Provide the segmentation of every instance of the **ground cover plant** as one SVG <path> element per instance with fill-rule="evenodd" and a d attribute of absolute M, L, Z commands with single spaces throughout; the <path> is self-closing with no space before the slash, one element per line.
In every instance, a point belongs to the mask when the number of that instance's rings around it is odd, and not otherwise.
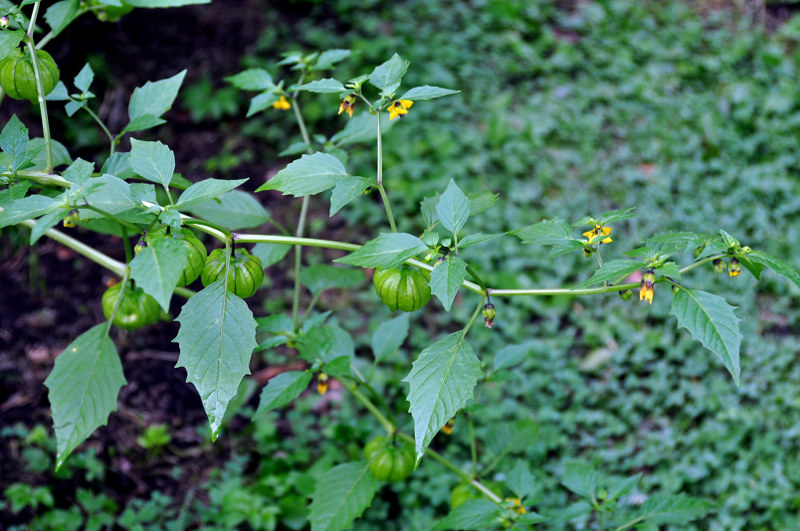
<path fill-rule="evenodd" d="M 142 84 L 129 96 L 128 120 L 112 133 L 95 112 L 92 64 L 63 76 L 40 102 L 43 140 L 29 140 L 28 126 L 11 116 L 1 134 L 7 183 L 0 224 L 31 227 L 11 233 L 33 242 L 47 235 L 118 274 L 101 307 L 107 321 L 81 330 L 60 356 L 46 382 L 55 425 L 56 472 L 95 482 L 97 463 L 83 456 L 70 472 L 71 454 L 115 409 L 124 380 L 116 344 L 131 336 L 113 329 L 138 329 L 174 313 L 181 365 L 197 390 L 211 425 L 207 436 L 226 438 L 232 413 L 244 403 L 252 455 L 243 462 L 234 459 L 201 487 L 208 501 L 186 496 L 184 503 L 153 495 L 123 511 L 107 496 L 81 490 L 69 512 L 75 525 L 370 528 L 394 515 L 398 528 L 621 527 L 673 524 L 686 528 L 793 527 L 797 176 L 793 174 L 796 135 L 792 133 L 797 32 L 791 23 L 770 37 L 728 12 L 696 12 L 684 3 L 637 7 L 626 2 L 588 3 L 575 8 L 500 2 L 449 9 L 426 2 L 384 6 L 341 33 L 306 27 L 322 14 L 313 12 L 294 26 L 304 51 L 283 53 L 280 58 L 246 57 L 242 68 L 226 73 L 228 85 L 245 93 L 241 136 L 281 141 L 276 174 L 250 188 L 262 196 L 271 190 L 302 198 L 297 219 L 272 217 L 251 196 L 238 190 L 244 179 L 186 179 L 176 173 L 175 152 L 143 131 L 163 125 L 163 116 L 180 99 L 183 72 Z M 88 115 L 110 140 L 95 162 L 69 157 L 69 148 L 48 139 L 48 114 Z M 108 18 L 117 2 L 57 3 L 45 18 L 52 33 L 38 40 L 24 14 L 36 19 L 37 1 L 9 15 L 9 54 L 17 42 L 48 44 L 62 23 L 86 9 Z M 4 491 L 10 512 L 41 512 L 40 527 L 65 518 L 45 485 L 37 490 L 11 485 Z M 7 439 L 26 440 L 28 466 L 50 464 L 36 449 L 53 450 L 42 430 L 7 430 Z M 75 241 L 93 230 L 119 238 L 123 261 Z M 252 362 L 290 366 L 292 369 L 271 378 L 256 400 L 256 384 L 246 378 Z M 316 425 L 308 419 L 321 399 L 306 391 L 310 384 L 323 394 L 348 392 Z M 138 444 L 153 456 L 170 447 L 163 427 L 145 431 Z M 325 216 L 339 212 L 351 230 L 327 238 Z M 395 34 L 373 41 L 369 29 L 390 18 Z M 457 51 L 488 30 L 470 61 Z M 270 289 L 270 299 L 251 309 L 242 299 Z M 268 32 L 259 44 L 265 51 L 279 41 L 281 31 Z M 355 8 L 343 1 L 334 6 L 343 19 Z M 192 110 L 199 117 L 212 112 L 197 98 Z M 57 224 L 82 227 L 72 239 Z M 209 167 L 243 154 L 224 152 Z M 33 71 L 37 100 L 45 81 Z M 289 431 L 276 433 L 280 418 L 287 418 Z M 298 450 L 324 441 L 320 453 Z M 291 244 L 348 252 L 328 254 Z M 290 200 L 271 192 L 271 205 Z M 95 356 L 93 373 L 83 356 Z M 430 38 L 408 41 L 416 31 Z"/>

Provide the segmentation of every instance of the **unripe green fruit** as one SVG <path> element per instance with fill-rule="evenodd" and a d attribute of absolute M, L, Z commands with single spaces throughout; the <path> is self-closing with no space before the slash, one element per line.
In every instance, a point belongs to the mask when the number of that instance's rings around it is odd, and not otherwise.
<path fill-rule="evenodd" d="M 377 269 L 373 276 L 373 283 L 378 295 L 391 311 L 399 310 L 410 312 L 421 308 L 431 299 L 431 292 L 427 277 L 417 269 L 405 265 L 399 268 Z"/>
<path fill-rule="evenodd" d="M 141 290 L 132 288 L 129 284 L 125 284 L 125 291 L 121 293 L 122 283 L 109 287 L 102 296 L 102 307 L 104 315 L 107 319 L 111 318 L 117 299 L 122 296 L 119 306 L 112 322 L 115 326 L 127 330 L 133 330 L 157 322 L 161 314 L 160 306 L 155 299 Z"/>
<path fill-rule="evenodd" d="M 369 467 L 375 478 L 381 481 L 390 481 L 395 482 L 402 481 L 410 475 L 414 468 L 416 458 L 413 446 L 402 441 L 398 446 L 391 442 L 387 443 L 385 437 L 378 436 L 365 445 L 364 452 L 365 458 L 370 462 Z"/>
<path fill-rule="evenodd" d="M 246 249 L 237 249 L 231 257 L 227 280 L 228 284 L 227 289 L 242 298 L 247 298 L 253 295 L 262 284 L 264 275 L 262 263 L 257 256 L 251 255 Z M 224 249 L 216 249 L 209 254 L 201 278 L 203 285 L 207 286 L 218 280 L 222 279 L 225 272 L 226 253 Z"/>
<path fill-rule="evenodd" d="M 190 284 L 196 280 L 201 274 L 205 266 L 207 258 L 207 252 L 205 247 L 201 241 L 197 238 L 188 229 L 183 229 L 181 232 L 183 236 L 181 240 L 184 244 L 188 252 L 187 258 L 188 258 L 187 266 L 182 272 L 181 276 L 178 281 L 177 287 L 182 287 Z"/>
<path fill-rule="evenodd" d="M 0 62 L 0 86 L 9 97 L 16 99 L 24 99 L 34 102 L 38 101 L 38 94 L 35 75 L 30 53 L 16 49 Z M 58 82 L 60 74 L 58 67 L 50 54 L 43 50 L 38 50 L 36 53 L 40 76 L 43 87 L 44 95 L 50 94 Z"/>

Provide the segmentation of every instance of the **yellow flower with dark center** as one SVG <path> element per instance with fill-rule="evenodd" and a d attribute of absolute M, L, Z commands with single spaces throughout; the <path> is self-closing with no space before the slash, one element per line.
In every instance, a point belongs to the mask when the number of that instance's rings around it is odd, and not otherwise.
<path fill-rule="evenodd" d="M 356 98 L 354 94 L 350 94 L 341 101 L 339 109 L 337 114 L 339 115 L 343 112 L 345 112 L 352 118 L 354 110 L 354 106 L 356 102 Z"/>
<path fill-rule="evenodd" d="M 454 426 L 455 418 L 451 418 L 451 419 L 447 421 L 445 425 L 443 426 L 442 430 L 446 435 L 450 435 L 452 432 Z"/>
<path fill-rule="evenodd" d="M 285 95 L 281 95 L 279 100 L 272 104 L 273 109 L 280 110 L 288 110 L 292 107 Z"/>
<path fill-rule="evenodd" d="M 394 102 L 389 105 L 387 109 L 390 114 L 390 120 L 391 120 L 397 117 L 403 117 L 408 113 L 408 109 L 413 105 L 413 101 L 401 99 Z"/>
<path fill-rule="evenodd" d="M 505 502 L 511 502 L 512 506 L 511 508 L 516 514 L 521 515 L 527 513 L 526 509 L 522 506 L 519 498 L 505 498 Z"/>
<path fill-rule="evenodd" d="M 730 262 L 729 269 L 729 276 L 732 277 L 739 276 L 741 269 L 740 263 L 738 259 L 732 258 Z"/>
<path fill-rule="evenodd" d="M 652 269 L 646 272 L 643 277 L 641 282 L 640 289 L 640 300 L 647 300 L 651 305 L 654 295 L 654 287 L 655 275 Z"/>
<path fill-rule="evenodd" d="M 595 228 L 583 233 L 584 237 L 588 238 L 590 244 L 592 244 L 596 238 L 601 237 L 605 237 L 598 243 L 602 244 L 606 243 L 610 243 L 614 240 L 608 236 L 613 229 L 610 227 L 604 226 L 600 224 L 595 224 Z"/>
<path fill-rule="evenodd" d="M 328 388 L 328 375 L 324 373 L 320 373 L 318 377 L 317 388 L 320 395 L 324 395 Z"/>

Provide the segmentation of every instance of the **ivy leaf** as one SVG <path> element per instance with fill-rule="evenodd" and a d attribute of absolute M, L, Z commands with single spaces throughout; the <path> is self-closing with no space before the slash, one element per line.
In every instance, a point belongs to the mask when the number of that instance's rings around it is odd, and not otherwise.
<path fill-rule="evenodd" d="M 401 83 L 401 81 L 409 66 L 410 62 L 401 58 L 396 52 L 392 58 L 375 68 L 369 76 L 369 82 L 381 91 L 381 95 L 387 98 L 391 98 Z"/>
<path fill-rule="evenodd" d="M 404 313 L 397 317 L 383 322 L 372 335 L 371 346 L 375 357 L 376 363 L 380 363 L 396 352 L 400 348 L 408 334 L 409 330 L 409 313 Z"/>
<path fill-rule="evenodd" d="M 495 528 L 500 522 L 500 507 L 493 502 L 483 499 L 470 499 L 462 504 L 454 508 L 443 520 L 439 521 L 433 529 L 438 530 L 449 530 L 453 529 L 462 530 L 481 530 Z"/>
<path fill-rule="evenodd" d="M 557 218 L 551 220 L 547 220 L 512 231 L 510 233 L 520 238 L 523 244 L 549 245 L 553 245 L 566 240 L 574 240 L 572 227 L 566 222 Z"/>
<path fill-rule="evenodd" d="M 754 251 L 744 256 L 744 257 L 755 263 L 768 267 L 777 273 L 788 279 L 800 289 L 800 274 L 797 270 L 787 263 L 766 253 Z"/>
<path fill-rule="evenodd" d="M 256 414 L 263 413 L 284 406 L 293 400 L 303 392 L 308 386 L 312 377 L 312 373 L 308 371 L 292 371 L 285 372 L 271 379 L 261 393 L 259 405 Z"/>
<path fill-rule="evenodd" d="M 396 267 L 411 258 L 427 249 L 425 243 L 415 236 L 405 233 L 385 233 L 368 242 L 355 252 L 334 261 L 341 263 L 363 267 L 376 268 L 387 268 Z"/>
<path fill-rule="evenodd" d="M 252 352 L 257 345 L 255 334 L 257 324 L 246 303 L 240 298 L 226 289 L 225 280 L 220 280 L 213 283 L 189 299 L 184 305 L 176 320 L 180 322 L 180 331 L 173 341 L 179 343 L 180 353 L 176 367 L 184 367 L 187 371 L 187 380 L 196 387 L 210 421 L 212 441 L 217 438 L 228 403 L 235 397 L 242 378 L 250 373 L 249 364 Z"/>
<path fill-rule="evenodd" d="M 188 211 L 206 220 L 223 226 L 232 230 L 257 227 L 269 220 L 269 214 L 253 195 L 239 190 L 231 190 L 216 198 L 199 203 L 192 204 L 187 207 Z"/>
<path fill-rule="evenodd" d="M 649 524 L 657 525 L 668 524 L 683 524 L 706 515 L 711 507 L 708 503 L 702 500 L 683 495 L 664 495 L 660 496 L 652 496 L 642 505 L 639 518 L 648 520 Z"/>
<path fill-rule="evenodd" d="M 227 180 L 222 180 L 209 178 L 191 185 L 187 188 L 180 197 L 175 206 L 180 210 L 184 210 L 189 206 L 193 205 L 217 198 L 224 193 L 230 191 L 246 182 L 249 179 Z"/>
<path fill-rule="evenodd" d="M 459 90 L 455 90 L 434 86 L 425 85 L 423 86 L 415 87 L 409 90 L 398 99 L 406 99 L 414 101 L 420 101 L 433 99 L 456 94 L 460 92 Z"/>
<path fill-rule="evenodd" d="M 309 517 L 312 531 L 339 531 L 349 528 L 352 522 L 359 517 L 370 504 L 378 488 L 378 483 L 369 469 L 366 460 L 338 465 L 325 472 L 318 480 L 312 498 Z"/>
<path fill-rule="evenodd" d="M 173 152 L 170 148 L 159 141 L 142 141 L 135 139 L 131 139 L 131 150 L 129 159 L 129 163 L 134 171 L 143 178 L 154 183 L 159 183 L 166 189 L 168 188 L 175 168 L 175 157 Z"/>
<path fill-rule="evenodd" d="M 347 90 L 342 83 L 332 78 L 323 78 L 325 79 L 316 80 L 300 85 L 293 85 L 287 90 L 294 91 L 305 91 L 317 93 L 341 93 L 347 91 Z"/>
<path fill-rule="evenodd" d="M 156 300 L 164 311 L 168 313 L 171 296 L 184 269 L 188 263 L 188 251 L 183 242 L 171 237 L 156 239 L 135 256 L 130 263 L 131 278 L 148 294 Z"/>
<path fill-rule="evenodd" d="M 316 194 L 334 187 L 341 178 L 349 176 L 341 161 L 332 155 L 325 153 L 318 152 L 310 155 L 304 155 L 299 159 L 292 162 L 256 190 L 256 192 L 267 190 L 279 190 L 285 195 L 291 195 L 297 197 Z"/>
<path fill-rule="evenodd" d="M 93 327 L 76 338 L 56 359 L 53 370 L 45 381 L 51 406 L 57 442 L 56 471 L 62 466 L 69 454 L 99 426 L 106 424 L 109 414 L 116 410 L 119 390 L 126 383 L 117 351 L 111 339 L 106 334 L 107 322 Z"/>
<path fill-rule="evenodd" d="M 351 177 L 350 176 L 340 178 L 332 191 L 330 200 L 331 204 L 330 209 L 329 216 L 333 216 L 346 205 L 350 202 L 362 195 L 364 191 L 372 185 L 373 181 L 371 178 L 357 177 Z"/>
<path fill-rule="evenodd" d="M 738 323 L 741 320 L 734 315 L 734 307 L 728 304 L 724 298 L 704 291 L 681 288 L 673 297 L 670 313 L 677 318 L 678 326 L 686 328 L 695 340 L 701 343 L 719 357 L 732 376 L 736 385 L 740 385 L 740 367 L 739 350 L 741 338 Z"/>
<path fill-rule="evenodd" d="M 436 211 L 439 219 L 444 227 L 455 235 L 461 230 L 469 217 L 469 200 L 452 179 L 451 179 L 444 193 L 442 194 L 436 207 Z"/>
<path fill-rule="evenodd" d="M 622 259 L 616 259 L 604 263 L 602 267 L 598 268 L 589 279 L 577 285 L 576 288 L 581 288 L 595 284 L 599 284 L 605 282 L 616 282 L 625 278 L 642 267 L 642 265 L 639 261 Z"/>
<path fill-rule="evenodd" d="M 466 276 L 467 263 L 459 257 L 449 254 L 444 262 L 437 264 L 430 276 L 430 283 L 431 292 L 438 297 L 446 311 L 450 311 L 455 297 L 460 287 Z"/>
<path fill-rule="evenodd" d="M 435 434 L 472 398 L 475 385 L 482 374 L 480 363 L 473 349 L 464 338 L 463 332 L 459 331 L 445 337 L 422 351 L 414 363 L 411 372 L 402 380 L 409 384 L 410 390 L 407 398 L 410 404 L 410 411 L 414 420 L 416 451 L 418 463 Z"/>

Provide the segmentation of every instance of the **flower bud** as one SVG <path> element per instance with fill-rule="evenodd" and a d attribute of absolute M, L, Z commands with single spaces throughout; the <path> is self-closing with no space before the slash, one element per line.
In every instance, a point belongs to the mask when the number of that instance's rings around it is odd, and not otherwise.
<path fill-rule="evenodd" d="M 749 246 L 743 246 L 740 250 L 741 253 L 744 254 L 748 254 L 753 251 L 752 250 Z"/>
<path fill-rule="evenodd" d="M 590 258 L 592 256 L 593 252 L 593 250 L 589 248 L 585 247 L 583 249 L 583 253 L 586 258 Z"/>
<path fill-rule="evenodd" d="M 647 300 L 651 305 L 654 295 L 654 285 L 655 277 L 654 270 L 650 269 L 643 276 L 640 287 L 640 300 Z"/>
<path fill-rule="evenodd" d="M 328 375 L 325 373 L 320 373 L 318 377 L 317 388 L 319 394 L 324 395 L 328 388 Z"/>
<path fill-rule="evenodd" d="M 735 257 L 731 259 L 729 267 L 729 276 L 732 277 L 739 276 L 741 270 L 740 261 Z"/>
<path fill-rule="evenodd" d="M 77 223 L 80 219 L 79 212 L 76 210 L 72 210 L 68 215 L 63 221 L 63 226 L 67 228 L 71 228 L 75 227 Z"/>
<path fill-rule="evenodd" d="M 442 428 L 442 430 L 446 435 L 450 435 L 452 432 L 454 426 L 455 418 L 450 418 Z"/>
<path fill-rule="evenodd" d="M 633 295 L 633 294 L 630 290 L 626 289 L 624 290 L 619 291 L 619 295 L 621 299 L 626 301 L 631 299 Z"/>
<path fill-rule="evenodd" d="M 672 285 L 672 291 L 673 295 L 678 293 L 678 292 L 680 288 L 676 285 Z"/>
<path fill-rule="evenodd" d="M 712 262 L 714 270 L 716 273 L 720 273 L 724 271 L 726 269 L 727 265 L 721 259 L 717 259 Z"/>
<path fill-rule="evenodd" d="M 143 250 L 147 247 L 147 243 L 144 239 L 140 239 L 136 244 L 134 247 L 134 254 L 137 255 Z"/>
<path fill-rule="evenodd" d="M 3 16 L 1 17 L 0 18 L 0 29 L 5 29 L 9 27 L 9 23 L 10 23 L 9 19 L 7 16 Z"/>
<path fill-rule="evenodd" d="M 485 327 L 492 328 L 494 324 L 494 320 L 496 313 L 495 306 L 491 303 L 486 303 L 482 310 L 482 314 L 485 320 Z"/>

